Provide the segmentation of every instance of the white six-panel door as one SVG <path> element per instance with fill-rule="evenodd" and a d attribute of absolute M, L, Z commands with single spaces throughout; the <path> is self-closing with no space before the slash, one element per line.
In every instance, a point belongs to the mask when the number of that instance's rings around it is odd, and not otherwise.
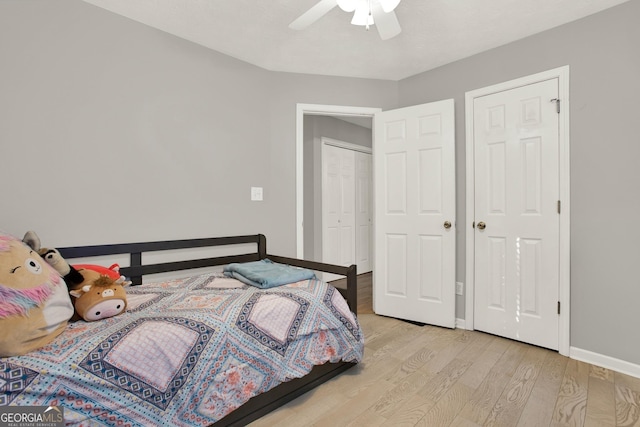
<path fill-rule="evenodd" d="M 323 216 L 322 220 L 323 228 L 322 244 L 323 250 L 323 262 L 347 266 L 355 263 L 355 152 L 326 144 L 322 144 L 323 186 L 322 196 Z M 325 280 L 329 280 L 326 276 Z"/>
<path fill-rule="evenodd" d="M 480 330 L 552 349 L 558 349 L 558 315 L 557 311 L 559 276 L 559 165 L 558 116 L 554 99 L 558 98 L 558 79 L 544 81 L 476 98 L 473 107 L 473 126 L 475 161 L 475 269 L 474 328 Z"/>
<path fill-rule="evenodd" d="M 356 189 L 355 193 L 356 201 L 356 261 L 358 274 L 366 273 L 372 271 L 372 238 L 373 234 L 372 189 L 372 154 L 360 152 L 355 152 L 356 172 Z"/>
<path fill-rule="evenodd" d="M 374 310 L 377 314 L 448 327 L 455 327 L 455 165 L 454 104 L 452 99 L 377 113 L 374 122 L 374 185 L 375 237 L 374 276 Z"/>

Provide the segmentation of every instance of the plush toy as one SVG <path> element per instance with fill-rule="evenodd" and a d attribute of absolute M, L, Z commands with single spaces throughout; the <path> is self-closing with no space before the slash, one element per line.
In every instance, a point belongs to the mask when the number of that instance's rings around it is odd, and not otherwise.
<path fill-rule="evenodd" d="M 103 266 L 91 264 L 74 264 L 72 267 L 78 270 L 86 269 L 96 271 L 102 275 L 107 276 L 117 281 L 123 277 L 119 271 L 120 268 L 118 264 L 113 264 L 108 268 Z"/>
<path fill-rule="evenodd" d="M 39 254 L 22 241 L 11 235 L 0 232 L 0 357 L 20 355 L 44 346 L 49 343 L 64 330 L 73 313 L 73 309 L 66 284 L 57 271 L 47 264 Z"/>
<path fill-rule="evenodd" d="M 70 289 L 75 289 L 78 285 L 84 281 L 84 277 L 74 268 L 68 264 L 66 260 L 61 255 L 57 249 L 42 248 L 40 239 L 34 231 L 28 231 L 25 235 L 23 241 L 35 251 L 52 267 L 65 279 L 65 282 Z"/>
<path fill-rule="evenodd" d="M 80 269 L 79 272 L 83 275 L 85 279 L 82 286 L 69 292 L 75 299 L 74 304 L 77 315 L 87 321 L 93 321 L 115 316 L 125 311 L 127 306 L 126 291 L 123 287 L 131 283 L 121 276 L 116 280 L 106 275 L 101 275 L 98 271 L 87 269 Z"/>
<path fill-rule="evenodd" d="M 34 250 L 38 252 L 50 266 L 54 268 L 65 280 L 72 296 L 76 314 L 75 321 L 79 317 L 87 321 L 93 321 L 108 318 L 124 312 L 127 304 L 125 286 L 132 283 L 119 273 L 119 264 L 113 264 L 108 268 L 97 265 L 87 264 L 69 265 L 56 248 L 42 248 L 40 240 L 35 232 L 30 231 L 25 234 L 24 241 Z"/>

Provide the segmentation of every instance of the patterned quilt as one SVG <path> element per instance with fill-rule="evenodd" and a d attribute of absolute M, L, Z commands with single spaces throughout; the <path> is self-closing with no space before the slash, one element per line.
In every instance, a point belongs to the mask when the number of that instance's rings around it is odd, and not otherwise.
<path fill-rule="evenodd" d="M 205 426 L 217 421 L 252 397 L 288 380 L 306 375 L 314 365 L 340 361 L 359 362 L 363 356 L 364 339 L 357 320 L 338 291 L 315 278 L 263 291 L 218 274 L 213 274 L 127 288 L 128 308 L 125 314 L 95 322 L 74 322 L 50 345 L 28 355 L 0 359 L 0 405 L 35 405 L 64 406 L 66 424 L 88 426 Z"/>

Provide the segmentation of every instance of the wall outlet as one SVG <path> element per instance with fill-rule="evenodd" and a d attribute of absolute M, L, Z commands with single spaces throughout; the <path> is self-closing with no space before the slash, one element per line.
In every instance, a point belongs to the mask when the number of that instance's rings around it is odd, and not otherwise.
<path fill-rule="evenodd" d="M 462 282 L 456 282 L 456 295 L 463 295 L 463 291 L 464 287 Z"/>
<path fill-rule="evenodd" d="M 251 201 L 262 201 L 263 199 L 263 188 L 261 187 L 251 187 Z"/>

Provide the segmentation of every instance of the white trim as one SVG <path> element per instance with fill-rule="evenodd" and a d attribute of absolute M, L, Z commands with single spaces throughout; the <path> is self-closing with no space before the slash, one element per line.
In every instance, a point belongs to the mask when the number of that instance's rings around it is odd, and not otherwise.
<path fill-rule="evenodd" d="M 560 198 L 561 202 L 559 264 L 560 269 L 559 282 L 559 298 L 562 303 L 559 330 L 559 353 L 565 355 L 570 353 L 570 289 L 571 281 L 570 272 L 571 268 L 570 233 L 570 218 L 571 214 L 570 191 L 570 123 L 569 66 L 557 69 L 559 81 L 559 96 L 561 104 L 561 113 L 559 117 L 559 131 L 560 151 L 559 155 L 560 171 Z"/>
<path fill-rule="evenodd" d="M 303 151 L 304 137 L 304 115 L 358 116 L 359 117 L 372 117 L 383 109 L 379 108 L 327 105 L 309 104 L 304 104 L 298 103 L 296 106 L 296 209 L 296 256 L 302 259 L 304 252 L 304 231 L 303 227 L 304 207 Z"/>
<path fill-rule="evenodd" d="M 372 148 L 339 140 L 334 139 L 326 137 L 321 137 L 322 145 L 328 145 L 349 150 L 368 154 L 372 154 Z"/>
<path fill-rule="evenodd" d="M 469 330 L 474 330 L 474 258 L 475 234 L 472 225 L 475 216 L 474 195 L 475 181 L 474 177 L 473 116 L 473 102 L 475 98 L 551 79 L 558 78 L 559 86 L 559 97 L 561 101 L 561 111 L 559 119 L 559 135 L 560 199 L 562 203 L 562 209 L 560 217 L 559 292 L 559 299 L 561 303 L 561 313 L 559 317 L 559 353 L 568 357 L 570 350 L 570 155 L 569 114 L 570 110 L 569 95 L 569 65 L 468 92 L 465 95 L 466 155 L 466 253 L 466 278 L 465 323 Z"/>
<path fill-rule="evenodd" d="M 588 363 L 605 368 L 613 370 L 617 372 L 632 376 L 640 379 L 640 365 L 631 363 L 626 361 L 575 347 L 570 347 L 569 357 L 573 359 Z"/>
<path fill-rule="evenodd" d="M 466 329 L 466 324 L 465 319 L 457 318 L 455 320 L 455 328 L 458 329 Z"/>

